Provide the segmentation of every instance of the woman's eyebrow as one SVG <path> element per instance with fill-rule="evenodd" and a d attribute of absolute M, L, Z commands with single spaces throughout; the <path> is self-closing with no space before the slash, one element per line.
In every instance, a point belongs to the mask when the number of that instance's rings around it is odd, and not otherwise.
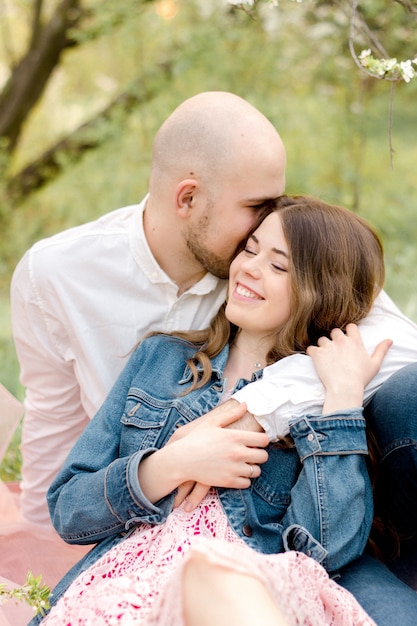
<path fill-rule="evenodd" d="M 288 259 L 289 259 L 289 255 L 284 251 L 276 248 L 272 248 L 272 251 L 278 254 L 283 256 Z"/>

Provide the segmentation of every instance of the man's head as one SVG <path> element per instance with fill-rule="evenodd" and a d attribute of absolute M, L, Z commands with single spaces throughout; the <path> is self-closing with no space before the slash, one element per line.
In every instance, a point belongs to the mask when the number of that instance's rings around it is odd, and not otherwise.
<path fill-rule="evenodd" d="M 247 235 L 265 204 L 283 193 L 285 185 L 285 171 L 286 159 L 284 146 L 276 130 L 266 117 L 242 98 L 228 92 L 204 92 L 188 99 L 175 110 L 158 131 L 154 144 L 150 183 L 150 194 L 153 205 L 168 208 L 171 218 L 174 213 L 188 260 L 207 271 L 223 278 L 227 276 L 230 263 L 239 244 Z"/>

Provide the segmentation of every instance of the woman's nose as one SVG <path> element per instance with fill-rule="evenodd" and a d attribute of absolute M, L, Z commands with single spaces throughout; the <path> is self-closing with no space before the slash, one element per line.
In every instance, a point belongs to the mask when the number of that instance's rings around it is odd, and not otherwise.
<path fill-rule="evenodd" d="M 260 277 L 260 264 L 259 260 L 258 255 L 245 259 L 244 263 L 242 265 L 242 270 L 246 273 L 256 278 Z"/>

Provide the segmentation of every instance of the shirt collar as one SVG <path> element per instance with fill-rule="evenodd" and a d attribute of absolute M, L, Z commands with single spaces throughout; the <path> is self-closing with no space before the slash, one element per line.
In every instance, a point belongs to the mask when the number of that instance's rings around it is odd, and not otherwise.
<path fill-rule="evenodd" d="M 138 265 L 152 284 L 162 284 L 174 286 L 177 290 L 177 286 L 172 280 L 161 268 L 154 257 L 151 251 L 145 235 L 143 224 L 143 216 L 149 194 L 147 194 L 140 204 L 136 208 L 133 214 L 129 237 L 130 246 L 133 257 Z M 211 274 L 207 273 L 185 293 L 199 295 L 205 295 L 213 291 L 218 287 L 220 280 Z"/>

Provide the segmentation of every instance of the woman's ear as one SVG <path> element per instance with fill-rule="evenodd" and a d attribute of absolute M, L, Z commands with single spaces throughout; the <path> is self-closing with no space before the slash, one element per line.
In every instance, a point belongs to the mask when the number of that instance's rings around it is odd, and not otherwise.
<path fill-rule="evenodd" d="M 193 179 L 188 179 L 180 181 L 176 188 L 176 192 L 175 203 L 178 216 L 184 219 L 189 217 L 195 204 L 195 197 L 199 187 L 199 183 Z"/>

